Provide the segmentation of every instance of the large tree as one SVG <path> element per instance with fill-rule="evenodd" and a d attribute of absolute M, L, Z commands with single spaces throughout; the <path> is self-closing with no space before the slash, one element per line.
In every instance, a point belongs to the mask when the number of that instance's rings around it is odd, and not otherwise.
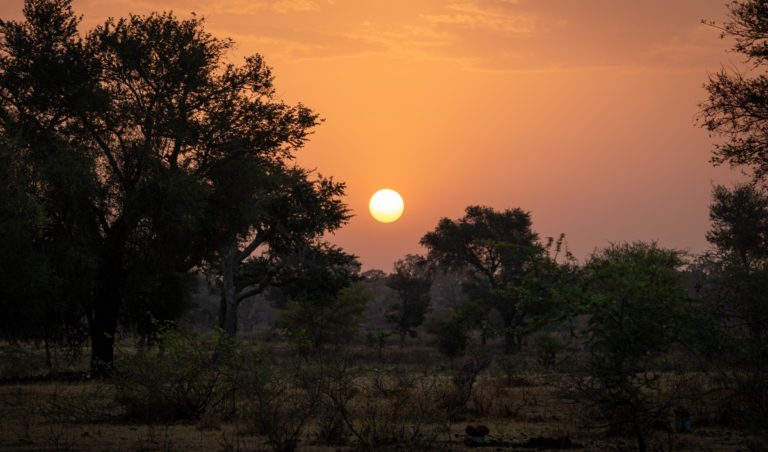
<path fill-rule="evenodd" d="M 472 279 L 464 286 L 468 296 L 483 300 L 489 308 L 497 309 L 502 318 L 506 353 L 520 351 L 522 340 L 530 331 L 532 317 L 540 313 L 549 300 L 548 278 L 544 278 L 543 272 L 555 267 L 545 264 L 552 259 L 547 253 L 547 247 L 540 243 L 538 236 L 532 229 L 530 214 L 518 208 L 499 211 L 484 206 L 468 206 L 465 216 L 457 220 L 445 218 L 440 220 L 435 230 L 424 235 L 420 243 L 428 249 L 428 259 L 447 269 L 468 271 Z"/>
<path fill-rule="evenodd" d="M 710 76 L 706 88 L 709 93 L 707 101 L 702 104 L 701 125 L 711 132 L 725 139 L 714 148 L 712 162 L 717 165 L 724 164 L 748 168 L 756 180 L 764 179 L 768 174 L 768 77 L 766 70 L 768 59 L 768 4 L 763 0 L 732 1 L 728 5 L 730 20 L 723 25 L 711 24 L 722 30 L 721 37 L 734 39 L 733 50 L 746 57 L 747 67 L 744 71 L 731 68 L 724 68 Z"/>
<path fill-rule="evenodd" d="M 224 63 L 224 55 L 233 43 L 208 34 L 201 19 L 180 20 L 169 13 L 111 19 L 82 37 L 69 0 L 26 0 L 24 10 L 26 22 L 0 21 L 0 132 L 15 139 L 20 154 L 32 167 L 39 195 L 50 222 L 47 233 L 54 243 L 76 244 L 83 251 L 75 261 L 79 279 L 93 282 L 73 288 L 82 304 L 90 331 L 93 371 L 111 367 L 116 329 L 127 303 L 138 302 L 156 308 L 183 288 L 183 275 L 249 233 L 259 233 L 252 211 L 263 207 L 253 203 L 257 187 L 271 184 L 274 174 L 291 174 L 284 161 L 291 158 L 318 120 L 316 115 L 302 105 L 290 106 L 276 100 L 271 72 L 258 54 L 247 58 L 241 66 Z M 171 314 L 176 308 L 155 310 Z M 69 259 L 61 258 L 63 270 Z"/>

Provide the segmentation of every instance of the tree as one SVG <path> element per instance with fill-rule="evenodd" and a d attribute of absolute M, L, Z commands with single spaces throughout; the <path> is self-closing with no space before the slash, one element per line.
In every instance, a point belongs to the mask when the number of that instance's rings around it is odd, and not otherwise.
<path fill-rule="evenodd" d="M 747 408 L 756 426 L 763 429 L 767 427 L 768 411 L 768 317 L 768 302 L 765 295 L 768 291 L 768 195 L 755 185 L 743 184 L 730 189 L 718 185 L 713 191 L 713 201 L 710 207 L 711 230 L 707 233 L 707 238 L 715 249 L 703 257 L 703 267 L 706 273 L 705 288 L 702 293 L 712 316 L 721 330 L 717 342 L 720 368 L 729 369 L 728 379 L 742 399 L 741 406 Z"/>
<path fill-rule="evenodd" d="M 309 277 L 299 273 L 309 268 L 315 268 L 318 260 L 330 263 L 339 257 L 335 255 L 338 251 L 319 240 L 323 233 L 335 231 L 349 219 L 346 207 L 339 199 L 343 193 L 344 185 L 327 178 L 310 179 L 307 171 L 297 167 L 273 169 L 268 182 L 252 186 L 252 199 L 248 204 L 255 207 L 248 216 L 243 215 L 244 226 L 224 248 L 212 271 L 221 279 L 222 293 L 219 321 L 225 332 L 231 336 L 235 336 L 237 325 L 237 310 L 240 302 L 246 298 L 263 292 L 271 286 L 285 286 Z M 240 197 L 245 190 L 240 186 Z M 354 260 L 345 256 L 349 263 Z"/>
<path fill-rule="evenodd" d="M 768 79 L 765 70 L 768 59 L 768 6 L 764 0 L 746 0 L 729 2 L 730 21 L 721 26 L 711 23 L 722 31 L 721 36 L 735 39 L 733 50 L 745 56 L 751 68 L 744 71 L 724 68 L 710 76 L 706 88 L 709 94 L 708 99 L 701 106 L 701 126 L 713 133 L 725 138 L 724 142 L 715 146 L 712 161 L 715 165 L 727 163 L 732 166 L 740 166 L 749 168 L 755 180 L 763 180 L 768 174 Z"/>
<path fill-rule="evenodd" d="M 521 350 L 523 336 L 530 333 L 531 317 L 537 314 L 547 302 L 549 295 L 542 272 L 550 265 L 541 265 L 549 259 L 545 247 L 539 241 L 538 236 L 533 230 L 529 213 L 517 208 L 498 212 L 489 207 L 468 206 L 464 217 L 457 220 L 441 219 L 435 230 L 423 236 L 420 243 L 428 249 L 428 259 L 446 269 L 468 271 L 472 279 L 469 284 L 465 284 L 465 292 L 471 297 L 483 300 L 489 308 L 497 309 L 502 318 L 506 354 Z"/>
<path fill-rule="evenodd" d="M 48 234 L 50 222 L 45 207 L 35 194 L 34 175 L 30 174 L 29 165 L 20 158 L 16 143 L 0 138 L 0 232 L 0 247 L 2 254 L 0 261 L 0 336 L 6 339 L 15 340 L 31 339 L 42 342 L 45 347 L 47 366 L 52 367 L 52 346 L 56 344 L 72 345 L 73 352 L 80 345 L 82 338 L 81 310 L 71 297 L 67 297 L 64 289 L 67 276 L 52 248 L 62 245 L 50 243 Z M 66 248 L 70 254 L 66 258 L 73 264 L 77 258 L 76 248 L 73 244 Z"/>
<path fill-rule="evenodd" d="M 279 322 L 303 351 L 309 353 L 317 351 L 327 344 L 348 341 L 356 334 L 366 306 L 372 295 L 366 287 L 358 282 L 359 265 L 355 257 L 347 254 L 336 248 L 325 245 L 326 249 L 319 251 L 308 249 L 315 255 L 302 257 L 299 261 L 305 267 L 292 272 L 299 279 L 292 284 L 282 287 L 280 296 L 284 297 L 287 308 L 280 314 Z"/>
<path fill-rule="evenodd" d="M 732 380 L 744 401 L 742 405 L 750 408 L 760 428 L 765 429 L 768 416 L 768 369 L 764 364 L 768 355 L 768 305 L 764 296 L 768 287 L 768 198 L 758 186 L 740 185 L 730 189 L 719 186 L 715 188 L 710 213 L 712 228 L 706 237 L 715 247 L 715 251 L 704 256 L 705 297 L 714 307 L 713 316 L 726 331 L 719 344 L 727 346 L 728 366 L 735 369 Z M 720 27 L 722 36 L 734 39 L 733 50 L 745 56 L 750 66 L 744 71 L 723 69 L 710 77 L 707 87 L 710 96 L 702 105 L 702 126 L 725 139 L 723 143 L 716 145 L 712 162 L 717 165 L 725 163 L 748 168 L 753 177 L 753 183 L 764 187 L 768 173 L 768 76 L 766 70 L 768 59 L 768 4 L 763 0 L 740 0 L 729 3 L 730 20 Z"/>
<path fill-rule="evenodd" d="M 646 432 L 652 421 L 668 407 L 656 405 L 652 391 L 658 391 L 660 374 L 656 372 L 663 357 L 680 338 L 687 320 L 686 298 L 682 275 L 678 270 L 684 264 L 679 251 L 660 248 L 655 244 L 638 242 L 629 244 L 613 245 L 591 256 L 584 269 L 583 280 L 586 297 L 583 311 L 589 318 L 584 332 L 588 354 L 588 370 L 591 378 L 582 383 L 582 393 L 604 419 L 614 426 L 628 426 L 637 439 L 639 450 L 647 450 Z"/>
<path fill-rule="evenodd" d="M 46 239 L 64 247 L 77 247 L 76 274 L 67 274 L 65 253 L 57 253 L 70 298 L 79 300 L 88 323 L 94 372 L 107 371 L 112 367 L 115 335 L 119 321 L 133 302 L 173 315 L 178 309 L 159 309 L 168 299 L 177 305 L 184 275 L 221 251 L 259 232 L 252 211 L 264 208 L 253 199 L 281 182 L 271 182 L 295 174 L 284 164 L 303 143 L 319 118 L 303 105 L 289 106 L 274 99 L 271 71 L 258 54 L 247 58 L 241 67 L 224 63 L 224 54 L 234 44 L 206 33 L 201 18 L 181 20 L 168 13 L 109 20 L 82 38 L 69 0 L 25 0 L 25 22 L 0 21 L 0 132 L 17 140 L 20 155 L 31 167 L 49 223 Z M 281 225 L 288 237 L 291 225 Z"/>
<path fill-rule="evenodd" d="M 415 329 L 423 323 L 431 301 L 430 293 L 432 282 L 432 271 L 427 262 L 422 256 L 414 255 L 407 255 L 406 257 L 395 262 L 395 271 L 387 280 L 387 286 L 397 292 L 399 302 L 394 304 L 391 310 L 387 315 L 387 320 L 393 324 L 400 336 L 400 348 L 404 346 L 406 334 L 415 337 L 416 333 Z"/>
<path fill-rule="evenodd" d="M 718 185 L 713 190 L 713 201 L 710 207 L 710 219 L 713 225 L 707 235 L 707 239 L 716 249 L 722 258 L 735 259 L 738 264 L 746 268 L 755 268 L 768 259 L 768 197 L 762 190 L 751 184 L 741 184 L 731 189 Z"/>

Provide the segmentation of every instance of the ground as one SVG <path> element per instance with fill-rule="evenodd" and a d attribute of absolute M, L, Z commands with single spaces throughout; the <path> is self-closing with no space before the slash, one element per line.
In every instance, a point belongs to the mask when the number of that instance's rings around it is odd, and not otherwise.
<path fill-rule="evenodd" d="M 440 418 L 446 398 L 452 395 L 449 377 L 459 363 L 449 363 L 445 368 L 424 363 L 427 356 L 434 356 L 429 349 L 402 351 L 391 348 L 386 362 L 359 360 L 349 375 L 356 390 L 349 411 L 357 416 L 354 425 L 360 430 L 379 429 L 378 438 L 401 438 L 382 442 L 376 450 L 465 450 L 466 425 L 486 425 L 491 432 L 485 439 L 495 446 L 486 450 L 520 450 L 534 438 L 567 438 L 585 450 L 602 451 L 634 450 L 635 440 L 584 423 L 583 406 L 564 397 L 562 375 L 554 371 L 530 370 L 505 373 L 503 366 L 493 365 L 479 373 L 464 407 Z M 274 450 L 267 437 L 260 432 L 254 417 L 204 415 L 188 421 L 147 421 L 126 416 L 125 407 L 116 402 L 115 387 L 111 382 L 90 380 L 84 373 L 70 373 L 47 378 L 7 377 L 0 384 L 0 450 L 28 451 L 47 450 L 164 450 L 249 451 Z M 758 438 L 733 426 L 726 427 L 712 422 L 697 421 L 690 432 L 677 432 L 667 423 L 656 426 L 651 436 L 653 450 L 730 451 L 763 450 Z M 308 423 L 299 436 L 298 449 L 312 451 L 357 450 L 359 443 L 348 431 L 332 445 L 325 441 L 320 420 Z M 284 407 L 277 405 L 274 414 L 285 415 Z M 318 404 L 311 410 L 323 410 Z"/>

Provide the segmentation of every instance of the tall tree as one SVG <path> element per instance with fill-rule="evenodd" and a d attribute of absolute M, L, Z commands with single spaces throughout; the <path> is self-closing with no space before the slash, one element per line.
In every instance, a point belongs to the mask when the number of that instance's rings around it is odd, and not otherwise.
<path fill-rule="evenodd" d="M 732 1 L 728 5 L 730 20 L 723 25 L 710 24 L 722 30 L 721 37 L 734 39 L 733 50 L 746 57 L 749 67 L 743 71 L 724 68 L 710 76 L 706 88 L 709 94 L 707 101 L 701 105 L 701 125 L 711 132 L 726 138 L 723 142 L 715 146 L 712 161 L 715 165 L 726 164 L 748 168 L 756 180 L 761 180 L 768 176 L 768 77 L 765 72 L 768 61 L 768 4 L 763 0 Z"/>
<path fill-rule="evenodd" d="M 424 257 L 417 255 L 408 255 L 394 263 L 394 273 L 388 277 L 386 285 L 397 292 L 398 302 L 393 305 L 387 316 L 387 320 L 392 323 L 400 336 L 400 348 L 404 346 L 406 336 L 410 335 L 415 338 L 416 333 L 415 329 L 423 323 L 430 306 L 431 298 L 430 294 L 432 283 L 432 270 Z"/>
<path fill-rule="evenodd" d="M 723 142 L 715 146 L 713 163 L 744 167 L 752 173 L 754 185 L 739 185 L 731 189 L 719 186 L 715 188 L 710 213 L 712 228 L 706 236 L 716 249 L 704 256 L 705 296 L 715 307 L 714 317 L 725 330 L 719 345 L 728 346 L 726 366 L 735 366 L 732 381 L 743 398 L 742 406 L 749 407 L 762 430 L 768 426 L 768 368 L 764 363 L 768 362 L 768 301 L 765 296 L 768 286 L 768 199 L 764 190 L 768 173 L 768 29 L 768 3 L 764 0 L 739 0 L 728 3 L 729 21 L 722 25 L 711 23 L 722 31 L 721 37 L 734 39 L 733 50 L 746 57 L 747 70 L 724 69 L 712 75 L 706 87 L 709 93 L 707 101 L 702 104 L 702 125 L 711 132 L 724 138 Z"/>
<path fill-rule="evenodd" d="M 768 332 L 768 228 L 768 195 L 764 190 L 754 185 L 746 184 L 729 189 L 722 186 L 715 187 L 710 212 L 712 226 L 706 237 L 716 248 L 703 257 L 703 268 L 707 275 L 702 293 L 721 332 L 716 345 L 721 368 L 733 370 L 728 376 L 734 388 L 742 398 L 741 406 L 747 409 L 754 424 L 761 429 L 768 427 Z"/>
<path fill-rule="evenodd" d="M 523 337 L 528 334 L 531 317 L 537 312 L 548 297 L 547 288 L 541 285 L 545 279 L 535 276 L 547 266 L 540 265 L 547 258 L 546 247 L 541 244 L 536 233 L 532 229 L 530 214 L 518 208 L 498 212 L 491 208 L 480 206 L 468 206 L 465 216 L 457 220 L 441 219 L 435 230 L 423 236 L 420 243 L 428 249 L 428 259 L 445 268 L 466 271 L 472 276 L 473 282 L 465 285 L 469 291 L 468 295 L 480 298 L 486 302 L 488 307 L 496 309 L 502 317 L 506 354 L 520 350 Z"/>
<path fill-rule="evenodd" d="M 319 122 L 316 115 L 302 105 L 289 106 L 275 99 L 271 71 L 257 54 L 247 58 L 241 67 L 224 63 L 224 55 L 233 43 L 208 34 L 201 19 L 180 20 L 168 13 L 112 19 L 82 37 L 69 0 L 25 0 L 25 22 L 0 21 L 0 132 L 14 136 L 39 178 L 36 184 L 45 191 L 42 198 L 52 220 L 50 236 L 61 243 L 82 245 L 81 278 L 94 283 L 77 289 L 89 325 L 93 371 L 111 368 L 116 328 L 127 303 L 138 302 L 158 307 L 181 289 L 184 274 L 249 232 L 253 225 L 254 187 L 264 186 L 274 174 L 290 174 L 283 163 L 304 143 L 311 128 Z"/>

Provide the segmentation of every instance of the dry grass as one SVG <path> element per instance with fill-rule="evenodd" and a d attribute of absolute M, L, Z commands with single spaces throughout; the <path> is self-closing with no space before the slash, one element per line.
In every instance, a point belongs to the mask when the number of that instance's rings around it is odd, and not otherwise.
<path fill-rule="evenodd" d="M 578 406 L 558 399 L 558 386 L 533 384 L 519 387 L 507 387 L 502 378 L 489 376 L 478 381 L 461 420 L 450 422 L 440 419 L 442 408 L 440 398 L 450 385 L 446 376 L 437 377 L 399 370 L 382 382 L 367 376 L 354 382 L 361 392 L 354 394 L 355 427 L 362 429 L 375 418 L 381 435 L 403 434 L 411 443 L 392 441 L 389 447 L 401 450 L 463 450 L 464 427 L 468 424 L 485 424 L 491 429 L 491 436 L 511 442 L 522 442 L 537 436 L 566 436 L 586 446 L 586 450 L 632 450 L 632 439 L 602 437 L 601 432 L 584 429 L 578 417 Z M 5 450 L 223 450 L 272 450 L 267 437 L 259 435 L 247 422 L 204 418 L 194 423 L 154 424 L 134 424 L 126 422 L 110 397 L 111 388 L 104 383 L 88 381 L 76 383 L 9 384 L 0 386 L 0 449 Z M 685 434 L 673 434 L 661 431 L 653 438 L 661 450 L 733 451 L 744 450 L 752 439 L 738 432 L 715 428 L 701 428 Z M 321 423 L 315 420 L 302 434 L 298 449 L 323 451 L 354 450 L 359 442 L 346 430 L 347 437 L 332 445 L 320 444 Z M 400 386 L 404 379 L 409 379 L 407 387 Z"/>
<path fill-rule="evenodd" d="M 278 441 L 290 445 L 290 435 L 297 431 L 298 450 L 318 451 L 359 450 L 464 450 L 464 429 L 468 425 L 486 424 L 492 438 L 509 443 L 523 443 L 535 437 L 567 437 L 591 451 L 621 451 L 634 449 L 634 439 L 605 435 L 605 429 L 591 428 L 584 421 L 584 406 L 564 396 L 567 379 L 564 373 L 538 371 L 523 361 L 514 365 L 502 358 L 477 373 L 468 393 L 463 361 L 446 363 L 423 347 L 388 350 L 383 361 L 361 348 L 311 361 L 295 361 L 278 347 L 267 352 L 280 355 L 266 372 L 275 380 L 241 380 L 234 411 L 228 414 L 215 411 L 189 422 L 138 421 L 128 416 L 125 407 L 118 404 L 114 384 L 98 381 L 51 381 L 41 382 L 0 380 L 0 450 L 29 451 L 49 450 L 222 451 L 278 451 Z M 715 451 L 768 450 L 758 438 L 718 421 L 718 414 L 728 399 L 713 391 L 707 375 L 691 374 L 676 377 L 670 373 L 667 387 L 690 406 L 694 421 L 693 432 L 679 433 L 662 428 L 652 434 L 650 444 L 658 451 Z M 266 363 L 252 365 L 264 371 Z M 512 450 L 509 446 L 492 450 Z"/>

